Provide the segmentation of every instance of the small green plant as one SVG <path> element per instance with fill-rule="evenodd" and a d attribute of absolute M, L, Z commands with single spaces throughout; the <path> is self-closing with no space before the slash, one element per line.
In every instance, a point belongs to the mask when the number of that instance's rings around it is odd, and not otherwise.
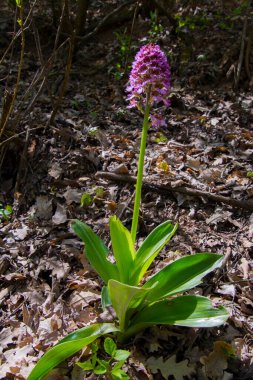
<path fill-rule="evenodd" d="M 4 207 L 0 202 L 0 219 L 4 219 L 5 221 L 9 220 L 9 218 L 13 211 L 13 209 L 11 205 L 7 205 Z"/>
<path fill-rule="evenodd" d="M 103 187 L 97 187 L 96 185 L 95 190 L 95 196 L 98 198 L 104 198 L 105 194 L 105 191 Z"/>
<path fill-rule="evenodd" d="M 116 344 L 112 338 L 108 337 L 104 341 L 103 348 L 106 354 L 107 358 L 106 357 L 102 359 L 98 356 L 99 348 L 100 346 L 99 341 L 94 342 L 91 346 L 92 355 L 89 359 L 83 362 L 77 362 L 76 364 L 84 370 L 94 373 L 96 375 L 106 375 L 114 380 L 126 380 L 130 379 L 126 372 L 122 368 L 125 362 L 130 355 L 130 352 L 126 350 L 117 349 Z"/>
<path fill-rule="evenodd" d="M 73 99 L 72 101 L 71 99 L 71 105 L 72 109 L 73 109 L 77 111 L 79 110 L 81 106 L 80 103 L 77 99 Z"/>
<path fill-rule="evenodd" d="M 249 0 L 244 0 L 246 1 L 242 1 L 241 5 L 235 8 L 231 11 L 231 16 L 239 16 L 243 15 L 249 6 L 250 2 Z"/>
<path fill-rule="evenodd" d="M 159 132 L 160 133 L 157 133 L 155 137 L 154 142 L 158 144 L 160 143 L 164 143 L 168 141 L 168 139 L 163 133 Z"/>
<path fill-rule="evenodd" d="M 128 65 L 129 51 L 131 44 L 131 35 L 127 34 L 126 30 L 122 31 L 124 32 L 116 32 L 114 33 L 118 42 L 119 46 L 117 53 L 116 52 L 117 60 L 114 70 L 112 72 L 113 76 L 118 80 L 122 78 L 125 74 L 126 70 L 130 69 L 130 65 Z"/>
<path fill-rule="evenodd" d="M 84 192 L 82 195 L 80 202 L 80 206 L 83 207 L 89 207 L 92 203 L 102 199 L 104 198 L 106 193 L 103 187 L 96 186 L 93 188 L 88 192 Z"/>
<path fill-rule="evenodd" d="M 112 249 L 110 250 L 88 225 L 76 219 L 72 226 L 73 230 L 85 244 L 85 256 L 104 282 L 101 295 L 102 308 L 113 307 L 116 316 L 113 323 L 97 323 L 80 329 L 63 338 L 59 343 L 46 352 L 29 375 L 28 380 L 40 380 L 52 369 L 66 359 L 93 342 L 101 336 L 113 333 L 117 341 L 124 342 L 143 330 L 154 325 L 165 324 L 192 327 L 213 327 L 224 323 L 228 317 L 226 309 L 221 306 L 216 309 L 208 298 L 192 294 L 183 295 L 186 291 L 200 284 L 204 276 L 221 265 L 224 256 L 211 253 L 200 253 L 183 257 L 171 263 L 149 278 L 147 272 L 159 253 L 176 232 L 178 227 L 167 220 L 156 227 L 148 236 L 139 247 L 136 247 L 136 236 L 139 216 L 145 152 L 149 125 L 156 127 L 165 124 L 164 116 L 155 106 L 162 101 L 165 105 L 169 105 L 170 71 L 166 57 L 158 45 L 149 44 L 142 47 L 136 56 L 127 89 L 129 93 L 128 99 L 132 107 L 136 107 L 144 113 L 136 186 L 131 232 L 126 228 L 116 216 L 112 216 L 109 221 L 110 233 Z M 117 351 L 115 346 L 108 340 L 107 350 L 114 359 Z M 93 364 L 95 370 L 98 362 L 100 370 L 108 371 L 108 365 L 96 359 Z M 101 362 L 105 368 L 101 369 Z M 154 66 L 156 71 L 154 76 Z"/>
<path fill-rule="evenodd" d="M 94 109 L 90 111 L 90 115 L 93 120 L 96 120 L 98 116 L 98 112 Z"/>
<path fill-rule="evenodd" d="M 19 9 L 21 6 L 21 1 L 19 0 L 8 0 L 7 2 L 9 7 L 14 8 L 16 5 Z"/>
<path fill-rule="evenodd" d="M 98 133 L 98 128 L 96 127 L 91 127 L 88 132 L 88 135 L 91 137 L 96 137 Z"/>
<path fill-rule="evenodd" d="M 81 207 L 89 207 L 91 204 L 93 200 L 92 201 L 92 197 L 90 193 L 85 193 L 87 192 L 83 193 L 81 198 L 80 203 Z"/>
<path fill-rule="evenodd" d="M 160 161 L 159 168 L 163 173 L 164 174 L 168 174 L 168 173 L 170 169 L 170 167 L 166 161 L 162 161 L 161 163 Z"/>
<path fill-rule="evenodd" d="M 150 37 L 150 42 L 156 42 L 158 38 L 162 35 L 164 31 L 164 27 L 159 23 L 158 18 L 157 10 L 156 9 L 153 13 L 151 10 L 150 15 L 150 29 L 148 33 Z"/>
<path fill-rule="evenodd" d="M 252 171 L 248 171 L 250 172 L 247 172 L 247 177 L 249 178 L 253 178 L 253 172 Z"/>
<path fill-rule="evenodd" d="M 196 30 L 202 30 L 207 29 L 210 23 L 210 20 L 206 14 L 202 12 L 203 13 L 198 13 L 194 15 L 187 15 L 183 17 L 182 15 L 178 14 L 175 16 L 175 20 L 176 18 L 178 24 L 176 30 L 178 32 L 181 30 L 186 28 L 192 31 Z"/>

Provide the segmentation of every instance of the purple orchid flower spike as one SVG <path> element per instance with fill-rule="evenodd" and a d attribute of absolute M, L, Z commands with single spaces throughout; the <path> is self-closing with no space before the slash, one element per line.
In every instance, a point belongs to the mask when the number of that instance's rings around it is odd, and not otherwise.
<path fill-rule="evenodd" d="M 126 89 L 128 93 L 129 108 L 138 108 L 143 114 L 146 105 L 147 95 L 150 90 L 149 104 L 153 109 L 150 114 L 151 125 L 155 127 L 165 125 L 164 115 L 156 110 L 162 104 L 166 107 L 170 105 L 170 100 L 168 99 L 170 87 L 170 68 L 166 56 L 157 44 L 150 44 L 142 46 L 135 58 L 129 78 L 129 84 Z"/>

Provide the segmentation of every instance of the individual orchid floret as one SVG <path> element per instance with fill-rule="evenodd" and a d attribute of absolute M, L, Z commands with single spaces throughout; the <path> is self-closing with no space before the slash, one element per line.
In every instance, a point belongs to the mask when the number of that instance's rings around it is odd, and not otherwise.
<path fill-rule="evenodd" d="M 128 95 L 127 99 L 129 102 L 129 108 L 137 108 L 143 112 L 146 106 L 147 98 L 147 94 L 149 94 L 149 103 L 150 107 L 169 106 L 170 102 L 168 98 L 170 87 L 170 68 L 165 54 L 161 50 L 159 46 L 154 44 L 149 44 L 144 46 L 143 46 L 137 54 L 130 73 L 129 84 L 127 88 Z M 152 111 L 150 112 L 151 124 L 154 126 L 160 126 L 165 124 L 164 118 L 161 113 L 156 113 L 152 115 Z"/>
<path fill-rule="evenodd" d="M 161 113 L 154 113 L 156 114 L 152 114 L 150 115 L 151 123 L 151 124 L 153 127 L 166 126 L 166 123 L 164 117 Z"/>

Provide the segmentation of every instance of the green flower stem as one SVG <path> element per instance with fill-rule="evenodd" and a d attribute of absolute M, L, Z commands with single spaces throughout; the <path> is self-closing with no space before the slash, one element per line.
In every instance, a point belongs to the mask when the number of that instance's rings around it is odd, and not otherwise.
<path fill-rule="evenodd" d="M 144 162 L 146 146 L 147 139 L 147 135 L 149 124 L 150 102 L 150 88 L 147 95 L 146 107 L 145 108 L 143 124 L 142 128 L 142 132 L 140 150 L 138 165 L 137 181 L 136 186 L 134 206 L 132 223 L 131 232 L 132 239 L 135 244 L 138 224 L 139 215 L 141 199 L 141 195 L 143 175 Z"/>

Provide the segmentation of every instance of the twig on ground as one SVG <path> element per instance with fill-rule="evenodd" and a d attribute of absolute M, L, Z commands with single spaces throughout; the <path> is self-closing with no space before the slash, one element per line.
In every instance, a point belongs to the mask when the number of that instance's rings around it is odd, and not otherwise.
<path fill-rule="evenodd" d="M 238 200 L 233 198 L 211 193 L 206 191 L 197 190 L 193 188 L 189 188 L 184 186 L 174 186 L 169 184 L 163 185 L 156 185 L 151 183 L 144 180 L 143 183 L 143 187 L 151 191 L 163 194 L 180 193 L 196 197 L 202 197 L 210 199 L 216 202 L 224 203 L 232 206 L 249 210 L 253 210 L 253 201 L 249 200 Z M 136 183 L 136 176 L 124 175 L 107 172 L 97 172 L 95 177 L 117 182 L 132 183 L 132 184 Z"/>
<path fill-rule="evenodd" d="M 17 138 L 22 135 L 27 133 L 27 130 L 24 130 L 24 131 L 17 133 L 16 133 L 0 143 L 0 147 L 6 144 L 12 140 Z M 35 130 L 44 129 L 45 129 L 45 128 L 44 124 L 42 127 L 42 125 L 34 128 L 32 128 L 30 130 L 30 132 Z"/>

